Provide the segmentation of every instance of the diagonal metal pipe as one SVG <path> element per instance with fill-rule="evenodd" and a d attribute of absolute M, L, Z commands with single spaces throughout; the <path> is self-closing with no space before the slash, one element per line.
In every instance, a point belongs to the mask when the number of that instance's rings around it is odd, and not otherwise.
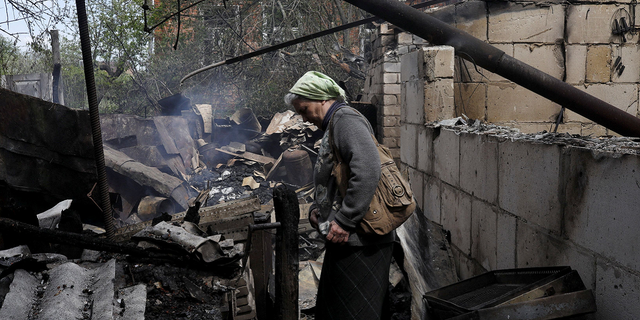
<path fill-rule="evenodd" d="M 95 82 L 93 66 L 86 11 L 85 0 L 76 0 L 77 11 L 81 43 L 84 71 L 89 106 L 92 136 L 97 173 L 99 191 L 100 195 L 102 212 L 107 236 L 108 240 L 113 240 L 115 235 L 115 227 L 112 213 L 107 180 L 101 131 L 99 113 Z"/>
<path fill-rule="evenodd" d="M 344 0 L 434 44 L 452 46 L 460 57 L 473 62 L 490 71 L 506 78 L 538 94 L 622 135 L 640 137 L 640 119 L 623 111 L 608 103 L 584 92 L 529 65 L 507 55 L 502 51 L 478 39 L 463 31 L 450 26 L 443 22 L 396 0 Z"/>

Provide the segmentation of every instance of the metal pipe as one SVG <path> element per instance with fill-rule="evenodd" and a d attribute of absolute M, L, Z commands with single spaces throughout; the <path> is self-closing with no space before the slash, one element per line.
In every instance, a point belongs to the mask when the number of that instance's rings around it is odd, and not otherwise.
<path fill-rule="evenodd" d="M 468 34 L 422 12 L 395 0 L 344 0 L 428 41 L 433 44 L 452 46 L 459 56 L 508 79 L 540 95 L 622 135 L 640 137 L 640 119 L 617 108 L 541 71 L 507 55 L 502 51 Z"/>
<path fill-rule="evenodd" d="M 114 240 L 115 230 L 108 188 L 101 131 L 98 104 L 96 92 L 93 64 L 88 28 L 86 9 L 84 0 L 76 0 L 77 11 L 83 60 L 85 78 L 89 108 L 93 142 L 94 156 L 96 164 L 98 183 L 101 205 L 108 240 Z"/>

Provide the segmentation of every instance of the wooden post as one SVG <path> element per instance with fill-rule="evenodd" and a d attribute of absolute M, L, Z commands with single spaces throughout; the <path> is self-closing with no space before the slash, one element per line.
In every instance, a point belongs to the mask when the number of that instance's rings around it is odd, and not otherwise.
<path fill-rule="evenodd" d="M 299 262 L 298 251 L 298 226 L 300 214 L 298 200 L 294 191 L 281 184 L 275 188 L 273 193 L 275 217 L 277 221 L 281 223 L 281 227 L 277 230 L 276 237 L 275 285 L 275 307 L 277 314 L 276 319 L 285 320 L 297 320 L 299 316 L 298 295 L 299 288 L 298 277 Z"/>
<path fill-rule="evenodd" d="M 59 104 L 64 104 L 64 100 L 62 92 L 61 77 L 61 63 L 59 43 L 59 35 L 58 30 L 51 30 L 50 33 L 51 37 L 53 60 L 53 74 L 52 72 L 53 81 L 52 88 L 53 86 L 52 94 L 53 102 Z"/>
<path fill-rule="evenodd" d="M 251 261 L 250 266 L 253 274 L 256 306 L 257 318 L 260 319 L 269 319 L 268 312 L 273 306 L 268 304 L 268 286 L 269 278 L 272 273 L 272 259 L 273 252 L 272 241 L 273 237 L 272 230 L 255 230 L 252 235 L 252 247 L 250 253 L 250 257 Z"/>

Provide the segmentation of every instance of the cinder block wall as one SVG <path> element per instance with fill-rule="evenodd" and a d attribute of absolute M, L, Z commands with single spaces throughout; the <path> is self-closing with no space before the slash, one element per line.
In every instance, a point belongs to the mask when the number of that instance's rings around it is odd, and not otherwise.
<path fill-rule="evenodd" d="M 635 231 L 640 222 L 640 157 L 634 155 L 608 154 L 562 144 L 544 144 L 534 140 L 514 139 L 499 135 L 467 133 L 424 124 L 430 121 L 465 114 L 471 118 L 521 129 L 525 133 L 550 129 L 560 110 L 559 106 L 479 67 L 477 73 L 472 63 L 456 59 L 452 69 L 444 62 L 451 53 L 447 47 L 427 49 L 423 40 L 383 25 L 374 39 L 374 57 L 367 84 L 368 98 L 382 109 L 379 117 L 400 117 L 400 137 L 392 129 L 394 142 L 398 142 L 401 166 L 408 171 L 413 189 L 426 217 L 450 230 L 457 271 L 462 279 L 494 269 L 563 265 L 569 265 L 578 270 L 586 286 L 594 290 L 598 308 L 596 319 L 636 319 L 640 316 L 640 232 Z M 626 41 L 610 33 L 612 19 L 632 10 L 636 3 L 619 3 L 613 2 L 531 3 L 468 1 L 433 13 L 436 17 L 471 33 L 523 61 L 612 104 L 638 117 L 638 84 L 640 76 L 640 59 L 638 55 L 638 35 L 627 34 Z M 558 131 L 586 135 L 602 135 L 615 133 L 568 111 Z M 427 105 L 432 96 L 449 97 L 448 86 L 429 86 L 435 83 L 426 70 L 426 66 L 441 66 L 449 75 L 439 74 L 436 80 L 453 79 L 454 110 L 450 115 L 447 99 Z M 618 56 L 626 69 L 620 76 L 611 68 Z M 400 95 L 385 86 L 392 78 L 400 87 Z M 385 78 L 386 72 L 393 73 L 393 77 Z"/>
<path fill-rule="evenodd" d="M 627 22 L 633 20 L 631 15 L 637 4 L 626 1 L 615 1 L 604 3 L 580 1 L 570 3 L 498 2 L 471 1 L 447 8 L 445 11 L 436 14 L 450 23 L 495 46 L 512 56 L 607 102 L 635 116 L 640 116 L 638 108 L 638 83 L 640 79 L 640 61 L 638 53 L 638 34 L 626 33 L 624 42 L 621 36 L 612 34 L 612 20 L 625 17 Z M 464 113 L 469 117 L 518 128 L 525 132 L 550 131 L 560 111 L 560 106 L 481 68 L 478 73 L 471 62 L 461 60 L 457 62 L 456 79 L 456 114 Z M 591 135 L 611 135 L 615 133 L 568 110 L 558 130 L 574 134 Z M 612 67 L 619 56 L 625 68 L 621 76 Z"/>
<path fill-rule="evenodd" d="M 640 156 L 606 153 L 560 144 L 547 144 L 532 140 L 520 140 L 498 135 L 457 132 L 452 129 L 405 122 L 402 133 L 402 164 L 408 170 L 412 186 L 427 218 L 438 223 L 451 232 L 452 247 L 458 274 L 462 280 L 495 269 L 568 265 L 578 271 L 586 286 L 594 291 L 598 309 L 595 318 L 604 320 L 619 319 L 638 319 L 640 315 L 640 243 L 640 209 Z"/>
<path fill-rule="evenodd" d="M 422 104 L 415 86 L 424 85 L 424 95 L 447 96 L 448 86 L 430 87 L 431 83 L 451 79 L 454 72 L 452 65 L 453 51 L 451 47 L 427 47 L 402 56 L 401 89 L 403 98 L 401 136 L 401 165 L 408 172 L 413 190 L 426 218 L 440 224 L 451 233 L 451 242 L 458 275 L 462 279 L 498 269 L 568 265 L 577 270 L 586 286 L 595 292 L 598 309 L 595 319 L 638 319 L 640 313 L 640 255 L 640 233 L 636 230 L 640 222 L 640 155 L 605 153 L 561 143 L 542 143 L 533 136 L 516 138 L 513 134 L 477 134 L 426 124 L 423 120 L 427 115 L 426 104 Z M 447 110 L 430 107 L 432 111 Z M 411 310 L 420 310 L 418 305 Z"/>
<path fill-rule="evenodd" d="M 636 6 L 633 2 L 623 1 L 600 3 L 589 1 L 579 1 L 570 3 L 540 2 L 498 2 L 469 1 L 439 9 L 430 14 L 435 17 L 469 33 L 512 56 L 607 102 L 635 116 L 640 116 L 638 104 L 640 76 L 640 32 L 625 34 L 626 43 L 621 36 L 612 34 L 612 20 L 626 17 L 627 24 L 635 18 L 630 17 Z M 456 57 L 454 83 L 455 116 L 463 115 L 488 122 L 518 128 L 527 134 L 552 129 L 560 112 L 560 106 L 468 61 Z M 400 56 L 424 46 L 425 41 L 384 23 L 372 37 L 374 48 L 372 64 L 367 82 L 368 100 L 382 107 L 381 120 L 390 126 L 399 116 L 397 107 L 402 98 L 396 89 L 395 76 L 387 76 L 387 72 L 396 75 L 402 67 L 394 65 L 400 61 Z M 611 135 L 615 133 L 567 109 L 557 131 L 594 136 Z M 618 56 L 625 67 L 620 76 L 613 66 Z M 387 145 L 393 148 L 393 142 L 397 142 L 397 137 L 388 136 Z M 391 129 L 386 129 L 389 134 L 396 132 Z M 396 117 L 389 120 L 384 120 L 388 116 Z M 429 103 L 431 99 L 423 101 Z"/>
<path fill-rule="evenodd" d="M 438 120 L 448 117 L 451 109 L 443 98 L 437 105 L 427 105 L 426 96 L 449 97 L 451 85 L 441 85 L 454 77 L 452 47 L 423 47 L 401 56 L 401 165 L 408 172 L 413 189 L 426 218 L 440 224 L 450 232 L 457 272 L 462 280 L 495 269 L 567 265 L 578 270 L 586 286 L 595 292 L 598 309 L 595 319 L 638 319 L 640 313 L 640 257 L 640 235 L 636 226 L 640 224 L 640 155 L 605 153 L 561 143 L 554 144 L 542 143 L 534 138 L 516 138 L 512 135 L 459 132 L 449 128 L 425 124 L 425 119 Z M 421 310 L 418 305 L 411 310 Z"/>

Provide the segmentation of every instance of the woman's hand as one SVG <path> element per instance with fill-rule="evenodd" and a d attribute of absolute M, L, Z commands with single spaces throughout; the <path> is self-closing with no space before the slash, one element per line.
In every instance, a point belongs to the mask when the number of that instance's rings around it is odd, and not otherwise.
<path fill-rule="evenodd" d="M 337 244 L 346 243 L 348 240 L 349 236 L 349 232 L 340 227 L 335 221 L 331 221 L 330 224 L 330 229 L 328 234 L 326 238 L 333 243 Z"/>
<path fill-rule="evenodd" d="M 309 215 L 309 221 L 311 225 L 314 229 L 318 229 L 318 227 L 319 223 L 317 214 L 318 210 L 317 208 L 311 211 Z"/>

